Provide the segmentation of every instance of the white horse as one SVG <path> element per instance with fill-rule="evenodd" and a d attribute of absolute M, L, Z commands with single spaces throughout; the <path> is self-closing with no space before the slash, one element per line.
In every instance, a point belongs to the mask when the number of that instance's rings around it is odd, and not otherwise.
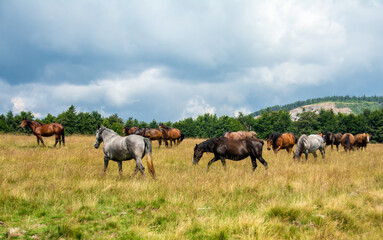
<path fill-rule="evenodd" d="M 303 152 L 305 155 L 307 161 L 308 155 L 308 153 L 312 153 L 316 159 L 317 157 L 316 150 L 320 150 L 323 160 L 325 156 L 325 154 L 324 141 L 322 137 L 316 134 L 313 134 L 308 136 L 304 134 L 299 139 L 297 144 L 296 151 L 294 154 L 293 158 L 299 160 Z"/>
<path fill-rule="evenodd" d="M 130 160 L 134 158 L 136 163 L 136 167 L 133 176 L 139 171 L 144 175 L 145 168 L 142 163 L 142 159 L 147 153 L 147 166 L 153 178 L 155 178 L 155 172 L 152 159 L 152 145 L 148 139 L 138 135 L 131 135 L 124 137 L 122 137 L 112 130 L 101 126 L 96 133 L 96 140 L 94 146 L 96 148 L 98 148 L 101 142 L 104 142 L 104 148 L 103 146 L 104 156 L 104 172 L 106 172 L 108 166 L 109 160 L 117 161 L 120 175 L 122 174 L 122 161 Z"/>

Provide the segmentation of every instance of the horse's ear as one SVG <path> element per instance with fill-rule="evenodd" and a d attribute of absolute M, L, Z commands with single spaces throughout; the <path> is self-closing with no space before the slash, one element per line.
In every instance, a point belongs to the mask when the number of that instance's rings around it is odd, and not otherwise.
<path fill-rule="evenodd" d="M 97 129 L 101 128 L 100 127 L 100 124 L 98 124 Z"/>

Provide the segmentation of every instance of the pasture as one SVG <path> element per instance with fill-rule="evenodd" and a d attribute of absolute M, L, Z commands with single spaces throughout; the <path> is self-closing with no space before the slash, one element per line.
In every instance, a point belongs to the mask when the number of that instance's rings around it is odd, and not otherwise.
<path fill-rule="evenodd" d="M 93 148 L 95 136 L 66 136 L 66 147 L 53 148 L 55 138 L 45 138 L 46 148 L 37 146 L 35 136 L 15 135 L 0 135 L 0 238 L 55 239 L 254 239 L 348 239 L 352 238 L 379 239 L 383 238 L 383 144 L 369 144 L 366 152 L 355 151 L 348 154 L 342 150 L 338 152 L 326 148 L 326 160 L 322 160 L 321 155 L 316 161 L 311 154 L 308 160 L 295 161 L 283 150 L 277 155 L 263 147 L 263 156 L 269 165 L 269 175 L 261 163 L 252 174 L 250 158 L 237 162 L 226 160 L 228 171 L 224 171 L 220 162 L 214 163 L 206 173 L 206 165 L 213 155 L 205 154 L 197 166 L 192 165 L 193 147 L 202 139 L 185 139 L 178 147 L 158 149 L 158 143 L 153 141 L 153 160 L 157 178 L 156 182 L 147 174 L 145 178 L 139 174 L 130 179 L 135 166 L 134 161 L 123 162 L 123 176 L 119 177 L 117 163 L 111 161 L 107 173 L 103 174 L 103 150 Z M 143 163 L 147 171 L 146 157 Z"/>

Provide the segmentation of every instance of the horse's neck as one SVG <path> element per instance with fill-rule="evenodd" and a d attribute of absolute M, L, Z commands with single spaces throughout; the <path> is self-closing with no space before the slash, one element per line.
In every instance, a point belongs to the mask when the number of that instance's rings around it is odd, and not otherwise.
<path fill-rule="evenodd" d="M 31 121 L 30 124 L 27 125 L 32 129 L 33 133 L 36 129 L 36 128 L 40 127 L 40 124 L 39 124 L 35 122 Z"/>
<path fill-rule="evenodd" d="M 118 135 L 113 133 L 106 130 L 104 130 L 102 134 L 102 136 L 104 143 L 107 142 L 112 138 L 116 136 L 120 136 Z"/>

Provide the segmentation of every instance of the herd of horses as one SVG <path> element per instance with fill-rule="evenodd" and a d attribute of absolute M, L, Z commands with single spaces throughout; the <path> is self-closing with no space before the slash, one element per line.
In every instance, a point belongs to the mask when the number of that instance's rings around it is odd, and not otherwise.
<path fill-rule="evenodd" d="M 120 174 L 122 173 L 122 161 L 134 159 L 136 163 L 136 167 L 133 176 L 139 171 L 144 175 L 145 169 L 142 163 L 142 159 L 147 155 L 147 166 L 152 177 L 155 178 L 155 172 L 152 157 L 152 146 L 151 141 L 158 141 L 160 147 L 163 141 L 167 147 L 169 142 L 171 146 L 180 144 L 184 138 L 184 134 L 179 129 L 173 128 L 160 124 L 158 128 L 142 128 L 132 127 L 123 129 L 124 138 L 112 130 L 102 126 L 99 126 L 96 133 L 96 141 L 93 147 L 98 148 L 102 141 L 104 144 L 104 172 L 106 171 L 110 160 L 117 161 Z M 293 154 L 293 158 L 299 160 L 302 154 L 305 154 L 306 161 L 309 153 L 313 154 L 316 159 L 317 157 L 316 151 L 319 150 L 324 160 L 325 155 L 325 147 L 331 145 L 332 151 L 334 144 L 339 152 L 339 145 L 343 146 L 346 152 L 357 149 L 366 149 L 368 143 L 371 137 L 368 133 L 357 134 L 355 137 L 352 133 L 339 134 L 341 133 L 323 132 L 318 134 L 302 135 L 298 138 L 295 134 L 290 132 L 284 133 L 274 132 L 267 137 L 267 150 L 273 149 L 275 155 L 284 148 L 289 154 L 293 149 L 296 144 L 296 150 Z M 262 156 L 264 141 L 258 138 L 257 133 L 253 131 L 240 131 L 236 132 L 227 132 L 221 137 L 211 138 L 198 144 L 194 147 L 193 164 L 198 164 L 204 153 L 213 153 L 213 158 L 207 163 L 207 170 L 209 170 L 210 165 L 219 159 L 226 170 L 226 159 L 237 161 L 250 157 L 253 171 L 257 168 L 257 160 L 263 164 L 266 170 L 268 169 L 268 164 Z M 37 138 L 37 143 L 41 142 L 45 146 L 42 137 L 55 135 L 55 146 L 59 143 L 65 145 L 65 137 L 63 125 L 57 123 L 45 124 L 24 118 L 19 127 L 28 127 L 32 129 L 33 133 Z"/>

